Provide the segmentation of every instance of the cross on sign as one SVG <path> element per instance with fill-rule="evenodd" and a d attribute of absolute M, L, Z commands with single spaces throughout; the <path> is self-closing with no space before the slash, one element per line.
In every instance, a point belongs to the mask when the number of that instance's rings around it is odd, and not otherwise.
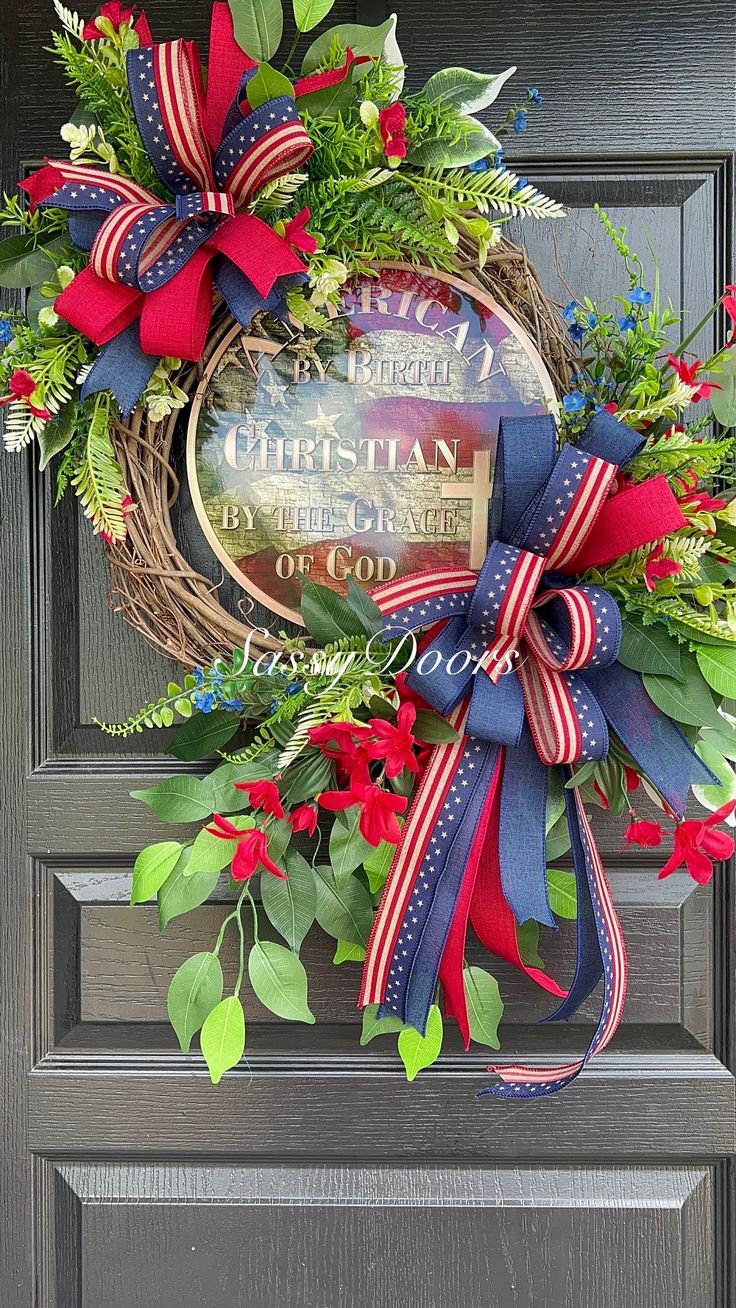
<path fill-rule="evenodd" d="M 491 453 L 487 450 L 476 450 L 473 455 L 473 476 L 471 481 L 443 482 L 440 488 L 441 499 L 464 499 L 470 501 L 471 520 L 468 567 L 480 571 L 487 552 L 488 532 L 488 508 L 492 494 L 491 465 Z"/>

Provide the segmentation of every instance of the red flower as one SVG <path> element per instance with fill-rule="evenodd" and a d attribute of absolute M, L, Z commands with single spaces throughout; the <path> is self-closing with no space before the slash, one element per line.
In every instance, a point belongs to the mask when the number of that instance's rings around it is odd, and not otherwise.
<path fill-rule="evenodd" d="M 663 558 L 664 545 L 660 543 L 648 556 L 645 568 L 645 583 L 648 590 L 653 593 L 656 588 L 656 581 L 680 573 L 682 565 L 671 559 Z"/>
<path fill-rule="evenodd" d="M 236 789 L 243 791 L 247 794 L 251 807 L 257 810 L 261 810 L 269 815 L 280 819 L 284 817 L 284 810 L 280 798 L 278 787 L 273 781 L 263 779 L 255 781 L 240 783 L 234 783 Z"/>
<path fill-rule="evenodd" d="M 732 294 L 728 294 L 723 296 L 722 304 L 736 330 L 736 297 Z M 735 288 L 725 288 L 728 290 L 732 290 Z"/>
<path fill-rule="evenodd" d="M 124 515 L 130 512 L 135 507 L 131 496 L 127 495 L 122 501 L 121 508 Z M 110 534 L 103 530 L 101 530 L 98 535 L 109 545 L 113 545 L 113 540 Z"/>
<path fill-rule="evenodd" d="M 696 512 L 705 511 L 709 511 L 714 512 L 723 509 L 727 506 L 727 501 L 719 498 L 711 498 L 706 491 L 702 491 L 695 493 L 691 493 L 683 497 L 679 497 L 678 502 L 680 505 L 694 508 Z"/>
<path fill-rule="evenodd" d="M 615 414 L 618 410 L 618 403 L 610 401 L 603 405 L 604 410 L 610 414 Z"/>
<path fill-rule="evenodd" d="M 313 835 L 317 825 L 318 815 L 318 810 L 313 806 L 309 804 L 302 804 L 291 812 L 288 820 L 294 832 L 305 831 L 311 836 Z"/>
<path fill-rule="evenodd" d="M 689 364 L 683 359 L 678 360 L 675 356 L 668 354 L 667 358 L 679 379 L 687 385 L 696 388 L 692 398 L 696 403 L 704 398 L 708 398 L 713 389 L 722 389 L 714 383 L 705 382 L 699 383 L 697 379 L 698 370 L 703 366 L 701 359 L 695 359 L 693 363 Z"/>
<path fill-rule="evenodd" d="M 134 6 L 128 9 L 123 8 L 119 0 L 110 0 L 110 2 L 103 4 L 97 17 L 107 19 L 112 25 L 115 31 L 118 32 L 123 23 L 128 23 L 134 12 Z M 98 18 L 94 18 L 86 21 L 82 34 L 83 40 L 89 41 L 103 38 L 105 34 L 97 26 Z"/>
<path fill-rule="evenodd" d="M 48 421 L 52 415 L 46 408 L 39 408 L 30 402 L 30 397 L 37 389 L 37 383 L 30 373 L 23 369 L 17 369 L 11 376 L 8 383 L 10 389 L 8 394 L 0 399 L 0 407 L 16 401 L 25 400 L 29 409 L 35 417 Z"/>
<path fill-rule="evenodd" d="M 652 847 L 660 845 L 664 834 L 659 822 L 642 819 L 636 820 L 633 814 L 625 833 L 625 838 L 627 845 L 632 843 L 644 847 Z"/>
<path fill-rule="evenodd" d="M 625 787 L 628 794 L 637 790 L 640 784 L 640 777 L 635 769 L 625 765 L 624 767 L 625 779 Z"/>
<path fill-rule="evenodd" d="M 358 829 L 369 844 L 376 846 L 383 840 L 395 844 L 400 839 L 401 831 L 395 814 L 405 812 L 408 802 L 407 797 L 394 795 L 384 791 L 378 786 L 352 776 L 349 791 L 325 791 L 317 797 L 319 804 L 330 811 L 341 811 L 359 804 L 361 811 Z"/>
<path fill-rule="evenodd" d="M 210 834 L 226 840 L 237 840 L 237 846 L 231 865 L 231 875 L 235 881 L 245 881 L 256 872 L 261 865 L 269 873 L 285 880 L 287 874 L 268 857 L 267 848 L 267 837 L 264 831 L 260 828 L 241 831 L 220 814 L 214 814 L 212 825 L 205 828 Z"/>
<path fill-rule="evenodd" d="M 597 780 L 594 780 L 593 785 L 594 790 L 598 796 L 602 806 L 605 810 L 609 810 L 609 803 L 607 798 L 600 786 Z"/>
<path fill-rule="evenodd" d="M 310 744 L 318 746 L 323 754 L 330 758 L 344 761 L 353 757 L 357 747 L 356 742 L 365 741 L 371 734 L 367 727 L 349 722 L 333 722 L 309 729 L 308 736 Z"/>
<path fill-rule="evenodd" d="M 688 820 L 680 822 L 675 827 L 673 853 L 658 873 L 660 879 L 669 875 L 684 863 L 691 877 L 700 884 L 707 884 L 713 873 L 713 859 L 721 860 L 729 858 L 734 850 L 734 838 L 726 833 L 712 829 L 736 809 L 736 799 L 723 806 L 704 820 Z"/>
<path fill-rule="evenodd" d="M 306 230 L 306 224 L 312 216 L 309 207 L 304 207 L 290 220 L 285 224 L 284 239 L 293 247 L 305 253 L 311 254 L 317 250 L 317 242 L 314 236 Z"/>
<path fill-rule="evenodd" d="M 369 724 L 373 733 L 379 739 L 368 744 L 365 751 L 370 760 L 384 759 L 385 763 L 386 776 L 390 779 L 399 775 L 405 767 L 413 772 L 418 772 L 418 766 L 414 751 L 415 738 L 411 730 L 416 718 L 416 710 L 410 702 L 404 702 L 399 708 L 395 725 L 380 719 L 370 719 Z"/>
<path fill-rule="evenodd" d="M 405 158 L 407 151 L 405 135 L 406 113 L 404 106 L 397 100 L 392 104 L 381 109 L 379 113 L 379 129 L 384 145 L 385 154 L 390 158 Z"/>

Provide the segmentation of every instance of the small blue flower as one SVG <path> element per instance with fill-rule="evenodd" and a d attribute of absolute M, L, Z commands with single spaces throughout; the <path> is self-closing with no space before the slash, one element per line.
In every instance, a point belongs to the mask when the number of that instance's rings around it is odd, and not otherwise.
<path fill-rule="evenodd" d="M 577 323 L 573 323 L 568 329 L 571 339 L 577 343 L 581 341 L 585 333 L 583 327 Z"/>
<path fill-rule="evenodd" d="M 195 667 L 193 670 L 193 675 L 197 686 L 201 687 L 204 682 L 204 675 L 202 667 Z"/>
<path fill-rule="evenodd" d="M 524 132 L 528 126 L 527 113 L 525 109 L 517 109 L 513 117 L 511 125 L 514 133 L 518 135 Z"/>
<path fill-rule="evenodd" d="M 566 414 L 570 415 L 581 411 L 585 406 L 585 399 L 580 391 L 576 390 L 563 397 L 563 409 Z"/>
<path fill-rule="evenodd" d="M 297 683 L 292 683 L 287 686 L 286 691 L 286 696 L 292 696 L 299 693 L 302 689 L 301 685 Z"/>
<path fill-rule="evenodd" d="M 568 322 L 574 322 L 577 309 L 577 304 L 575 300 L 570 300 L 563 310 L 563 318 Z"/>
<path fill-rule="evenodd" d="M 527 91 L 527 97 L 530 103 L 536 106 L 542 105 L 542 97 L 537 87 L 530 87 Z"/>
<path fill-rule="evenodd" d="M 276 713 L 278 709 L 279 705 L 278 699 L 274 697 L 271 701 L 269 710 L 270 716 Z"/>
<path fill-rule="evenodd" d="M 592 330 L 596 327 L 598 320 L 597 316 L 594 312 L 590 311 L 587 314 L 587 319 L 588 325 Z"/>
<path fill-rule="evenodd" d="M 224 709 L 239 712 L 243 711 L 244 706 L 241 700 L 236 698 L 229 699 L 220 699 L 220 706 Z"/>
<path fill-rule="evenodd" d="M 630 293 L 629 298 L 630 303 L 634 305 L 645 306 L 650 304 L 652 299 L 651 293 L 639 287 L 635 287 Z"/>
<path fill-rule="evenodd" d="M 199 690 L 192 696 L 192 701 L 197 709 L 204 713 L 208 713 L 212 711 L 215 701 L 214 695 L 208 691 Z"/>
<path fill-rule="evenodd" d="M 8 321 L 3 318 L 0 322 L 0 346 L 6 346 L 13 338 L 13 333 Z"/>
<path fill-rule="evenodd" d="M 504 167 L 505 153 L 503 147 L 499 147 L 496 151 L 493 157 L 493 168 L 499 169 Z"/>
<path fill-rule="evenodd" d="M 210 675 L 210 681 L 213 686 L 218 687 L 222 685 L 223 675 L 220 669 L 212 668 Z"/>
<path fill-rule="evenodd" d="M 624 332 L 632 330 L 636 327 L 636 320 L 632 314 L 627 314 L 617 319 L 617 324 L 621 331 Z"/>
<path fill-rule="evenodd" d="M 522 176 L 518 177 L 516 182 L 511 189 L 511 194 L 525 187 L 528 183 L 526 178 Z"/>
<path fill-rule="evenodd" d="M 475 173 L 482 173 L 488 170 L 490 166 L 487 158 L 481 158 L 467 165 L 468 171 Z"/>

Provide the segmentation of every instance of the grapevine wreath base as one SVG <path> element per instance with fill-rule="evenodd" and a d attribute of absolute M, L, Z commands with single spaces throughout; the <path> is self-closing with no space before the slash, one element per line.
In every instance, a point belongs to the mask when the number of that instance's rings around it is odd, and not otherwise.
<path fill-rule="evenodd" d="M 501 141 L 523 131 L 542 96 L 532 85 L 491 133 L 483 121 L 516 69 L 490 74 L 449 67 L 408 91 L 393 16 L 375 28 L 353 23 L 322 28 L 333 0 L 292 0 L 296 36 L 284 59 L 279 0 L 215 0 L 207 78 L 194 42 L 154 40 L 147 17 L 112 0 L 86 21 L 57 0 L 53 51 L 79 101 L 61 130 L 63 148 L 1 204 L 0 287 L 29 289 L 25 309 L 0 313 L 0 398 L 8 453 L 33 448 L 55 474 L 58 495 L 73 490 L 111 562 L 113 607 L 186 673 L 122 723 L 100 725 L 114 739 L 179 722 L 167 751 L 189 767 L 135 795 L 161 823 L 164 837 L 140 852 L 132 871 L 131 906 L 156 901 L 160 928 L 204 903 L 227 877 L 226 912 L 211 947 L 182 962 L 168 986 L 168 1018 L 185 1053 L 196 1036 L 213 1082 L 238 1065 L 245 1049 L 244 975 L 260 1004 L 283 1020 L 312 1023 L 308 977 L 299 952 L 313 927 L 325 933 L 364 1014 L 360 1042 L 394 1038 L 409 1081 L 439 1058 L 446 1022 L 456 1022 L 464 1044 L 499 1050 L 503 992 L 491 969 L 495 957 L 559 1001 L 545 1021 L 569 1020 L 599 987 L 600 1013 L 586 1050 L 556 1066 L 498 1062 L 484 1095 L 529 1100 L 565 1088 L 614 1037 L 623 1010 L 627 973 L 624 940 L 591 828 L 596 805 L 628 818 L 624 840 L 662 858 L 660 878 L 682 869 L 702 885 L 733 851 L 736 798 L 736 493 L 732 463 L 736 422 L 736 288 L 727 286 L 701 323 L 682 322 L 626 238 L 596 205 L 603 235 L 618 253 L 622 284 L 611 305 L 575 297 L 557 314 L 522 249 L 504 236 L 508 220 L 565 221 L 564 209 L 507 166 Z M 346 299 L 379 265 L 482 288 L 531 371 L 529 389 L 503 367 L 476 375 L 464 425 L 451 392 L 460 467 L 478 490 L 459 551 L 433 554 L 417 527 L 410 567 L 367 592 L 350 575 L 341 590 L 298 575 L 303 633 L 272 635 L 220 603 L 220 586 L 190 566 L 174 535 L 180 410 L 196 418 L 229 335 L 246 333 L 307 350 L 357 339 L 361 312 L 337 325 Z M 576 963 L 567 991 L 543 964 L 546 943 L 563 922 L 576 923 Z M 340 416 L 284 404 L 280 417 L 316 429 Z M 722 344 L 703 360 L 691 352 L 712 315 Z M 246 581 L 284 616 L 296 610 L 248 575 Z M 343 507 L 338 530 L 351 529 L 341 481 L 321 488 Z M 467 961 L 469 929 L 487 950 L 488 966 Z M 440 498 L 467 499 L 443 472 Z M 411 454 L 399 470 L 419 492 Z M 414 412 L 391 414 L 407 437 Z M 636 811 L 645 794 L 658 820 Z"/>
<path fill-rule="evenodd" d="M 107 544 L 106 553 L 112 574 L 111 607 L 122 615 L 156 647 L 189 669 L 209 663 L 218 656 L 227 657 L 250 636 L 250 648 L 255 651 L 280 649 L 282 642 L 262 629 L 252 629 L 225 609 L 219 601 L 217 586 L 192 568 L 180 550 L 170 516 L 179 492 L 179 482 L 170 462 L 180 424 L 178 412 L 157 423 L 138 407 L 127 421 L 119 419 L 111 424 L 110 439 L 137 511 L 129 516 L 125 538 Z M 477 268 L 477 250 L 457 259 L 457 275 L 490 294 L 491 298 L 526 329 L 546 364 L 558 394 L 569 390 L 573 355 L 572 344 L 556 304 L 544 295 L 534 268 L 523 248 L 503 237 L 489 254 L 484 269 Z M 188 396 L 196 390 L 210 359 L 234 323 L 223 304 L 213 314 L 213 324 L 202 357 L 177 377 L 177 383 Z"/>

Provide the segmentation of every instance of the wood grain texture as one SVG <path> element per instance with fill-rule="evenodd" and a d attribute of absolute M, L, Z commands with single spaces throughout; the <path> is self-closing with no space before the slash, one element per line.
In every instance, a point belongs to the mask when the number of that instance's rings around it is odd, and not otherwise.
<path fill-rule="evenodd" d="M 255 1308 L 287 1303 L 292 1308 L 390 1308 L 403 1301 L 419 1308 L 528 1308 L 529 1303 L 559 1308 L 580 1303 L 589 1308 L 613 1308 L 628 1303 L 628 1268 L 639 1264 L 641 1302 L 678 1308 L 712 1301 L 712 1273 L 705 1240 L 711 1223 L 711 1176 L 706 1169 L 630 1168 L 415 1168 L 398 1171 L 388 1168 L 157 1167 L 63 1164 L 58 1167 L 62 1203 L 75 1195 L 81 1219 L 79 1274 L 84 1302 L 114 1308 L 157 1301 L 164 1308 L 226 1308 L 246 1301 Z M 149 1251 L 163 1250 L 172 1272 L 166 1287 L 158 1288 L 153 1260 L 130 1257 L 143 1238 Z M 370 1259 L 356 1272 L 355 1249 L 371 1249 Z M 171 1223 L 161 1220 L 167 1210 L 176 1216 Z"/>

